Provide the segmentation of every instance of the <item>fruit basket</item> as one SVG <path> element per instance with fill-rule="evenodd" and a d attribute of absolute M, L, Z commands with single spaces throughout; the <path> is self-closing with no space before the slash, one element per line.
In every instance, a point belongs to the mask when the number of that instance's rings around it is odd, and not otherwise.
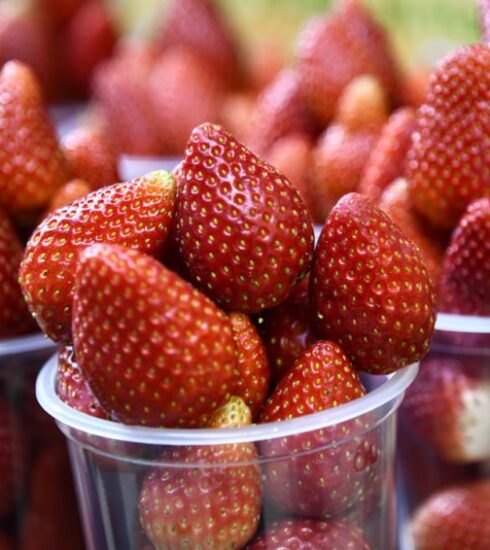
<path fill-rule="evenodd" d="M 55 389 L 57 358 L 53 357 L 45 366 L 37 381 L 37 397 L 43 408 L 55 419 L 68 441 L 83 519 L 87 547 L 91 550 L 151 548 L 147 536 L 153 537 L 154 546 L 171 547 L 172 535 L 182 543 L 182 530 L 186 531 L 192 544 L 216 533 L 217 525 L 243 532 L 246 541 L 257 528 L 265 536 L 280 522 L 307 523 L 313 529 L 338 530 L 361 548 L 394 548 L 396 514 L 394 482 L 394 464 L 396 412 L 405 391 L 416 375 L 418 366 L 408 367 L 387 378 L 366 377 L 365 383 L 373 389 L 365 397 L 335 409 L 276 424 L 265 424 L 226 430 L 177 430 L 127 426 L 88 416 L 69 407 L 57 396 Z M 320 521 L 331 516 L 336 519 Z M 363 547 L 364 537 L 369 545 Z"/>

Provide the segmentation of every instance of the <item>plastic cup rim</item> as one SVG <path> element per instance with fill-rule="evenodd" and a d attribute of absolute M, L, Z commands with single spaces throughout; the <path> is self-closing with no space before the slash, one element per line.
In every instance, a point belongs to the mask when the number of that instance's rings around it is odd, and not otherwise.
<path fill-rule="evenodd" d="M 445 313 L 440 313 L 437 315 L 436 326 L 436 331 L 445 332 L 453 332 L 471 334 L 490 334 L 490 317 L 485 317 L 465 315 Z"/>
<path fill-rule="evenodd" d="M 329 410 L 286 421 L 254 425 L 233 429 L 177 429 L 131 426 L 93 417 L 75 410 L 64 403 L 57 395 L 55 389 L 55 382 L 57 355 L 54 355 L 39 372 L 36 383 L 36 396 L 42 408 L 59 423 L 94 436 L 131 443 L 153 445 L 195 445 L 230 444 L 261 441 L 305 433 L 339 424 L 360 417 L 397 400 L 406 390 L 415 378 L 418 371 L 418 364 L 411 365 L 388 376 L 384 383 L 364 397 Z"/>
<path fill-rule="evenodd" d="M 32 352 L 33 351 L 40 351 L 51 348 L 55 348 L 56 344 L 42 333 L 35 333 L 2 340 L 0 340 L 0 358 L 6 356 L 10 356 L 15 354 Z"/>

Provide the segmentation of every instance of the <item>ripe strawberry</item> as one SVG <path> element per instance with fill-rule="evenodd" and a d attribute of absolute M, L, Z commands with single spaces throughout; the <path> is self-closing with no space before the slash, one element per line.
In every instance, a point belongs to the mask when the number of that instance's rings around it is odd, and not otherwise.
<path fill-rule="evenodd" d="M 467 205 L 477 198 L 490 195 L 490 157 L 488 153 L 490 145 L 490 46 L 479 44 L 460 48 L 445 58 L 433 74 L 425 104 L 418 110 L 412 146 L 408 154 L 407 177 L 410 183 L 412 200 L 417 209 L 434 224 L 449 229 L 454 228 Z"/>
<path fill-rule="evenodd" d="M 379 206 L 401 230 L 405 236 L 417 247 L 420 253 L 434 284 L 438 281 L 439 273 L 443 261 L 445 248 L 445 240 L 435 229 L 428 225 L 424 219 L 416 212 L 411 203 L 409 190 L 407 181 L 403 179 L 398 179 L 388 186 L 383 193 L 379 202 Z"/>
<path fill-rule="evenodd" d="M 300 519 L 286 520 L 276 522 L 266 528 L 266 532 L 257 538 L 247 548 L 247 550 L 295 549 L 356 550 L 370 550 L 371 547 L 360 530 L 354 525 L 341 520 L 327 521 Z"/>
<path fill-rule="evenodd" d="M 340 197 L 357 189 L 361 180 L 366 164 L 378 138 L 378 132 L 366 131 L 351 133 L 339 125 L 331 125 L 320 138 L 313 153 L 313 161 L 311 181 L 311 193 L 312 201 L 315 211 L 315 220 L 319 223 L 323 223 L 332 208 Z"/>
<path fill-rule="evenodd" d="M 48 446 L 41 449 L 34 462 L 21 540 L 21 549 L 26 550 L 84 550 L 83 537 L 81 530 L 68 457 L 65 444 Z"/>
<path fill-rule="evenodd" d="M 243 548 L 253 536 L 259 523 L 261 504 L 261 492 L 260 471 L 256 463 L 257 453 L 253 443 L 184 447 L 174 447 L 166 450 L 154 467 L 145 477 L 140 495 L 139 508 L 140 521 L 147 536 L 156 548 L 197 548 L 204 543 L 210 548 Z M 247 421 L 247 414 L 240 413 L 233 418 L 232 425 L 237 426 Z M 213 427 L 230 427 L 229 418 L 225 415 L 217 420 Z"/>
<path fill-rule="evenodd" d="M 365 433 L 372 428 L 368 417 L 309 433 L 269 440 L 261 444 L 261 456 L 268 458 L 263 467 L 264 493 L 273 503 L 286 512 L 311 517 L 331 517 L 370 497 L 376 489 L 376 469 L 379 458 L 376 432 Z M 265 405 L 260 418 L 260 422 L 272 422 L 290 419 L 332 408 L 363 396 L 365 392 L 356 372 L 340 347 L 332 341 L 321 341 L 308 348 L 279 383 Z"/>
<path fill-rule="evenodd" d="M 482 38 L 484 42 L 490 42 L 490 0 L 478 0 L 478 15 L 479 23 L 481 31 Z"/>
<path fill-rule="evenodd" d="M 333 116 L 337 101 L 345 87 L 357 76 L 368 74 L 373 75 L 380 81 L 390 98 L 396 98 L 398 94 L 398 70 L 384 31 L 357 0 L 345 0 L 338 10 L 325 16 L 312 19 L 306 26 L 300 35 L 296 49 L 296 56 L 300 79 L 306 103 L 321 124 L 327 124 Z"/>
<path fill-rule="evenodd" d="M 43 105 L 38 84 L 31 70 L 21 63 L 13 61 L 6 64 L 0 74 L 0 200 L 8 214 L 16 217 L 22 214 L 31 213 L 45 207 L 58 187 L 67 180 L 65 166 L 55 133 Z"/>
<path fill-rule="evenodd" d="M 487 550 L 490 546 L 490 526 L 488 522 L 488 516 L 490 512 L 490 483 L 487 479 L 480 482 L 462 485 L 447 489 L 436 494 L 420 507 L 412 521 L 411 530 L 416 550 Z"/>
<path fill-rule="evenodd" d="M 358 188 L 359 192 L 369 197 L 374 201 L 378 201 L 384 189 L 394 181 L 404 175 L 407 155 L 411 145 L 412 135 L 415 128 L 415 112 L 409 108 L 403 108 L 394 112 L 384 127 L 376 144 L 370 155 Z"/>
<path fill-rule="evenodd" d="M 259 322 L 259 327 L 266 349 L 270 367 L 272 381 L 274 385 L 287 373 L 294 363 L 314 340 L 310 325 L 309 288 L 309 278 L 305 278 L 294 290 L 289 298 L 280 305 L 262 313 Z"/>
<path fill-rule="evenodd" d="M 490 384 L 485 367 L 470 356 L 453 357 L 435 353 L 422 362 L 418 376 L 407 392 L 403 407 L 403 413 L 412 430 L 422 437 L 425 445 L 429 444 L 446 461 L 463 463 L 490 460 L 490 441 L 487 435 L 490 425 L 487 412 L 490 407 Z"/>
<path fill-rule="evenodd" d="M 429 275 L 418 250 L 391 221 L 388 216 L 367 199 L 359 194 L 353 193 L 342 198 L 331 212 L 323 228 L 316 250 L 311 279 L 312 308 L 318 334 L 338 341 L 357 369 L 375 374 L 385 374 L 395 371 L 419 360 L 427 352 L 434 327 L 436 306 L 434 290 Z"/>
<path fill-rule="evenodd" d="M 222 81 L 212 65 L 204 58 L 190 50 L 174 48 L 166 51 L 160 57 L 156 64 L 148 82 L 150 97 L 158 124 L 159 132 L 165 142 L 163 153 L 170 155 L 183 155 L 188 138 L 194 127 L 206 121 L 217 122 L 219 109 L 224 90 Z"/>
<path fill-rule="evenodd" d="M 18 492 L 20 488 L 18 487 L 19 475 L 23 467 L 23 457 L 21 436 L 22 432 L 20 424 L 14 410 L 3 396 L 0 400 L 0 470 L 2 473 L 0 477 L 0 518 L 5 518 L 12 512 L 15 506 L 16 499 L 20 496 Z"/>
<path fill-rule="evenodd" d="M 91 126 L 78 128 L 72 131 L 65 136 L 62 141 L 62 150 L 64 154 L 71 173 L 74 178 L 81 179 L 89 183 L 93 189 L 114 183 L 119 181 L 117 156 L 105 134 L 100 128 Z"/>
<path fill-rule="evenodd" d="M 231 313 L 229 316 L 236 348 L 237 358 L 237 383 L 234 391 L 235 395 L 242 398 L 251 410 L 253 416 L 257 417 L 260 410 L 268 395 L 270 372 L 265 347 L 255 327 L 248 316 L 242 313 Z"/>
<path fill-rule="evenodd" d="M 66 24 L 73 16 L 76 12 L 87 0 L 36 0 L 40 11 L 46 15 L 54 29 L 58 29 Z"/>
<path fill-rule="evenodd" d="M 18 272 L 23 253 L 21 244 L 10 222 L 4 213 L 0 211 L 0 333 L 0 338 L 6 338 L 18 335 L 33 330 L 35 327 L 26 307 L 18 281 Z"/>
<path fill-rule="evenodd" d="M 490 266 L 488 260 L 490 249 L 490 198 L 482 198 L 470 204 L 453 234 L 442 266 L 439 287 L 439 299 L 441 311 L 460 314 L 490 316 Z"/>
<path fill-rule="evenodd" d="M 11 540 L 6 534 L 2 533 L 0 533 L 0 550 L 14 550 L 14 546 Z"/>
<path fill-rule="evenodd" d="M 279 139 L 289 134 L 301 134 L 310 135 L 314 133 L 314 125 L 303 101 L 300 88 L 301 84 L 298 72 L 293 69 L 285 69 L 279 73 L 275 80 L 266 88 L 262 91 L 257 100 L 256 110 L 250 132 L 250 142 L 254 151 L 260 154 L 267 153 L 271 146 Z"/>
<path fill-rule="evenodd" d="M 58 189 L 52 198 L 48 209 L 48 213 L 53 212 L 58 209 L 66 206 L 74 202 L 75 200 L 83 198 L 91 192 L 91 187 L 85 180 L 79 179 L 74 179 L 65 184 Z"/>
<path fill-rule="evenodd" d="M 174 427 L 187 427 L 202 426 L 235 386 L 235 349 L 230 322 L 216 306 L 187 283 L 153 259 L 137 251 L 116 246 L 100 244 L 91 246 L 80 255 L 75 281 L 73 313 L 73 336 L 78 363 L 94 394 L 111 416 L 124 423 Z"/>
<path fill-rule="evenodd" d="M 118 151 L 128 154 L 148 156 L 161 154 L 162 144 L 150 99 L 148 84 L 154 65 L 155 57 L 152 49 L 144 46 L 126 48 L 118 51 L 111 59 L 100 64 L 95 71 L 92 84 L 95 99 L 101 106 L 109 125 L 111 139 Z"/>
<path fill-rule="evenodd" d="M 161 253 L 172 223 L 176 191 L 175 179 L 165 171 L 152 173 L 132 181 L 102 188 L 49 215 L 36 230 L 27 245 L 20 271 L 20 279 L 26 301 L 44 332 L 57 342 L 70 340 L 71 306 L 75 267 L 79 252 L 95 242 L 115 243 L 156 255 Z"/>
<path fill-rule="evenodd" d="M 275 305 L 286 299 L 291 290 L 306 274 L 309 268 L 313 244 L 313 230 L 308 213 L 298 193 L 286 178 L 271 166 L 259 159 L 219 126 L 204 124 L 194 130 L 188 143 L 182 169 L 182 179 L 176 216 L 176 227 L 180 252 L 195 283 L 219 303 L 229 309 L 250 313 Z"/>
<path fill-rule="evenodd" d="M 89 415 L 108 420 L 109 416 L 94 396 L 76 361 L 74 351 L 72 346 L 61 346 L 59 354 L 56 384 L 57 393 L 61 400 L 74 409 Z"/>
<path fill-rule="evenodd" d="M 87 93 L 93 72 L 98 64 L 112 54 L 116 41 L 117 35 L 114 23 L 111 18 L 107 4 L 98 0 L 88 0 L 77 10 L 66 27 L 61 31 L 59 49 L 62 59 L 64 72 L 70 82 L 79 93 Z"/>
<path fill-rule="evenodd" d="M 182 47 L 191 49 L 197 54 L 207 59 L 210 65 L 214 67 L 220 76 L 226 81 L 232 84 L 237 82 L 240 77 L 239 70 L 238 54 L 232 33 L 228 28 L 214 0 L 173 0 L 165 15 L 165 19 L 156 37 L 156 44 L 160 51 L 173 47 Z"/>

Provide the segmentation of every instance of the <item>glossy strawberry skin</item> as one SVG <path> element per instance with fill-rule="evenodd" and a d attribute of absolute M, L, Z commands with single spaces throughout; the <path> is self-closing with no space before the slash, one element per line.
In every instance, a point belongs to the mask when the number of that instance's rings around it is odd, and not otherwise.
<path fill-rule="evenodd" d="M 490 285 L 489 281 L 490 271 L 488 260 L 490 249 L 490 198 L 482 198 L 470 204 L 452 235 L 441 270 L 439 290 L 440 311 L 470 315 L 490 315 Z"/>
<path fill-rule="evenodd" d="M 172 427 L 195 427 L 204 425 L 212 413 L 234 391 L 236 362 L 235 347 L 229 320 L 213 303 L 154 259 L 138 251 L 111 245 L 92 245 L 81 254 L 76 273 L 73 305 L 73 338 L 79 366 L 95 396 L 112 417 L 123 423 Z"/>
<path fill-rule="evenodd" d="M 15 217 L 30 213 L 34 213 L 46 206 L 56 189 L 67 180 L 66 168 L 55 133 L 42 102 L 40 88 L 30 68 L 16 61 L 5 64 L 0 74 L 0 118 L 2 122 L 0 134 L 0 200 L 8 214 Z"/>
<path fill-rule="evenodd" d="M 376 479 L 379 460 L 378 435 L 371 430 L 370 419 L 365 417 L 331 427 L 304 434 L 268 440 L 260 444 L 261 456 L 266 458 L 263 469 L 264 493 L 271 502 L 285 512 L 310 517 L 332 517 L 371 497 L 376 490 Z M 259 422 L 274 422 L 293 418 L 335 407 L 363 396 L 365 392 L 355 371 L 340 347 L 333 342 L 321 341 L 308 348 L 279 383 L 265 405 Z"/>
<path fill-rule="evenodd" d="M 219 126 L 204 124 L 194 130 L 188 143 L 182 170 L 182 180 L 176 217 L 176 228 L 180 251 L 194 282 L 216 301 L 226 308 L 247 313 L 256 312 L 281 302 L 287 297 L 293 287 L 306 275 L 310 264 L 314 237 L 311 221 L 305 206 L 292 184 L 271 166 L 260 160 Z"/>
<path fill-rule="evenodd" d="M 418 509 L 411 525 L 411 531 L 417 550 L 466 550 L 470 548 L 474 550 L 486 550 L 490 545 L 490 527 L 487 519 L 490 512 L 490 484 L 487 479 L 476 483 L 457 486 L 437 493 Z"/>
<path fill-rule="evenodd" d="M 154 172 L 136 180 L 103 188 L 53 213 L 36 229 L 27 246 L 20 272 L 20 278 L 25 298 L 43 331 L 56 341 L 70 341 L 71 305 L 75 265 L 80 251 L 94 242 L 111 242 L 157 255 L 161 253 L 172 223 L 176 189 L 174 178 L 165 172 Z"/>
<path fill-rule="evenodd" d="M 89 194 L 92 190 L 91 186 L 85 181 L 81 179 L 74 179 L 61 186 L 55 193 L 50 202 L 48 209 L 48 213 L 64 207 L 74 202 L 74 201 L 82 198 Z"/>
<path fill-rule="evenodd" d="M 109 419 L 109 416 L 100 405 L 90 389 L 76 361 L 74 351 L 72 346 L 61 346 L 58 359 L 58 366 L 56 378 L 56 391 L 61 400 L 74 409 L 94 417 L 105 419 Z"/>
<path fill-rule="evenodd" d="M 253 541 L 246 550 L 268 550 L 274 548 L 285 548 L 293 550 L 322 548 L 326 549 L 365 550 L 370 550 L 371 547 L 360 530 L 354 525 L 344 521 L 325 521 L 303 519 L 285 520 L 276 522 L 266 528 L 266 532 Z"/>
<path fill-rule="evenodd" d="M 265 347 L 254 325 L 247 315 L 240 313 L 231 313 L 229 317 L 234 338 L 237 356 L 237 383 L 234 391 L 234 395 L 243 399 L 252 412 L 253 416 L 257 417 L 268 395 L 270 372 Z"/>
<path fill-rule="evenodd" d="M 356 193 L 352 193 L 343 197 L 331 212 L 325 224 L 317 246 L 311 279 L 312 307 L 316 329 L 319 334 L 339 342 L 357 369 L 370 373 L 383 374 L 393 372 L 419 360 L 427 351 L 434 328 L 436 305 L 434 288 L 419 252 L 385 214 L 366 198 Z"/>
<path fill-rule="evenodd" d="M 410 182 L 412 200 L 418 210 L 433 224 L 448 229 L 454 228 L 468 204 L 480 197 L 490 195 L 490 159 L 488 152 L 490 145 L 490 45 L 479 44 L 460 48 L 445 58 L 432 75 L 428 94 L 425 103 L 418 111 L 413 143 L 408 155 L 407 178 Z"/>

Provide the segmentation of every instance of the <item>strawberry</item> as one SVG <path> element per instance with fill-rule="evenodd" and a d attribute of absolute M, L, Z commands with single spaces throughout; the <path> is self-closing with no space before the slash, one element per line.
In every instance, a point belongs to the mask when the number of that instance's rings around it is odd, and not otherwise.
<path fill-rule="evenodd" d="M 266 532 L 254 540 L 251 544 L 247 546 L 247 550 L 269 550 L 273 548 L 280 549 L 296 549 L 355 550 L 370 550 L 371 547 L 360 530 L 354 525 L 344 521 L 326 521 L 302 519 L 284 520 L 276 522 L 266 528 Z"/>
<path fill-rule="evenodd" d="M 80 251 L 95 242 L 106 242 L 115 243 L 156 255 L 161 253 L 172 222 L 176 190 L 175 181 L 166 171 L 152 173 L 132 181 L 102 188 L 49 215 L 36 230 L 27 245 L 20 271 L 20 279 L 26 301 L 44 332 L 57 342 L 70 340 L 71 306 L 75 266 Z"/>
<path fill-rule="evenodd" d="M 444 490 L 434 495 L 418 509 L 411 523 L 411 532 L 416 550 L 487 550 L 490 546 L 490 527 L 488 521 L 488 516 L 490 512 L 490 483 L 487 479 L 476 483 L 461 485 Z"/>
<path fill-rule="evenodd" d="M 250 313 L 275 305 L 286 299 L 291 290 L 306 274 L 309 268 L 313 244 L 313 230 L 308 213 L 298 193 L 286 178 L 271 166 L 262 161 L 219 126 L 204 124 L 194 130 L 187 146 L 182 171 L 182 179 L 176 216 L 176 228 L 180 252 L 195 283 L 220 304 L 229 309 Z"/>
<path fill-rule="evenodd" d="M 153 50 L 149 47 L 144 46 L 130 46 L 117 51 L 112 58 L 100 64 L 95 71 L 92 83 L 95 100 L 100 104 L 109 125 L 111 139 L 114 143 L 117 150 L 122 153 L 145 156 L 158 155 L 162 152 L 161 138 L 150 99 L 148 84 L 154 65 L 155 58 Z"/>
<path fill-rule="evenodd" d="M 61 54 L 64 70 L 68 80 L 78 92 L 87 93 L 93 72 L 98 64 L 112 54 L 116 41 L 117 35 L 114 23 L 111 18 L 107 5 L 99 0 L 88 0 L 77 10 L 65 28 L 61 31 L 59 49 Z"/>
<path fill-rule="evenodd" d="M 428 66 L 423 66 L 417 65 L 409 70 L 404 79 L 402 93 L 403 99 L 402 103 L 408 106 L 416 109 L 420 107 L 425 101 L 428 93 L 431 74 L 433 69 Z"/>
<path fill-rule="evenodd" d="M 409 108 L 402 108 L 394 113 L 381 131 L 380 137 L 370 155 L 358 188 L 359 192 L 368 196 L 374 201 L 378 201 L 384 189 L 394 181 L 404 175 L 406 159 L 411 144 L 412 134 L 415 128 L 415 112 Z"/>
<path fill-rule="evenodd" d="M 289 134 L 301 134 L 310 135 L 314 133 L 314 126 L 310 116 L 304 104 L 300 87 L 300 77 L 297 71 L 293 69 L 285 69 L 279 73 L 275 80 L 264 89 L 257 99 L 256 110 L 250 132 L 250 141 L 254 150 L 259 154 L 267 153 L 271 146 L 279 139 Z"/>
<path fill-rule="evenodd" d="M 75 200 L 83 198 L 91 192 L 91 187 L 85 180 L 79 179 L 74 179 L 65 184 L 58 189 L 52 198 L 47 212 L 53 212 L 58 209 L 66 206 L 74 202 Z"/>
<path fill-rule="evenodd" d="M 483 42 L 490 42 L 490 0 L 478 0 L 478 16 L 481 32 Z"/>
<path fill-rule="evenodd" d="M 241 397 L 231 396 L 225 404 L 215 410 L 209 421 L 208 427 L 215 428 L 236 428 L 243 426 L 250 425 L 252 422 L 252 411 Z"/>
<path fill-rule="evenodd" d="M 70 171 L 74 178 L 85 180 L 94 189 L 119 181 L 118 170 L 118 161 L 117 156 L 112 146 L 104 132 L 99 127 L 81 127 L 74 130 L 65 135 L 62 141 L 62 150 L 67 161 Z"/>
<path fill-rule="evenodd" d="M 12 542 L 9 537 L 8 538 L 6 534 L 0 532 L 0 550 L 14 550 L 14 546 Z"/>
<path fill-rule="evenodd" d="M 0 74 L 0 200 L 8 214 L 17 217 L 23 214 L 35 212 L 45 207 L 58 187 L 67 180 L 65 166 L 55 133 L 42 103 L 40 91 L 37 81 L 30 69 L 21 63 L 13 61 L 6 64 Z"/>
<path fill-rule="evenodd" d="M 261 455 L 267 459 L 263 466 L 264 492 L 270 500 L 282 510 L 294 514 L 313 517 L 331 517 L 349 508 L 355 503 L 364 501 L 375 489 L 379 454 L 376 432 L 365 433 L 370 429 L 368 417 L 313 432 L 270 440 L 261 444 Z M 262 411 L 260 422 L 276 422 L 322 411 L 354 400 L 366 394 L 358 376 L 340 346 L 330 341 L 320 341 L 306 350 L 276 387 Z"/>
<path fill-rule="evenodd" d="M 251 410 L 254 417 L 257 417 L 260 410 L 268 395 L 270 372 L 265 347 L 255 327 L 248 316 L 242 313 L 233 313 L 229 314 L 237 355 L 237 367 L 238 373 L 236 386 L 234 391 L 235 395 L 242 398 Z"/>
<path fill-rule="evenodd" d="M 22 430 L 18 419 L 13 409 L 3 396 L 0 400 L 0 469 L 1 473 L 0 480 L 0 518 L 5 518 L 14 510 L 16 499 L 20 496 L 18 493 L 19 489 L 18 485 L 19 477 L 23 467 L 22 461 L 23 457 L 21 437 Z"/>
<path fill-rule="evenodd" d="M 222 100 L 223 92 L 223 84 L 213 66 L 204 58 L 190 50 L 174 48 L 166 51 L 161 55 L 155 66 L 148 83 L 152 103 L 160 134 L 165 141 L 164 146 L 164 153 L 170 155 L 183 155 L 188 138 L 194 127 L 206 121 L 217 122 L 219 106 Z"/>
<path fill-rule="evenodd" d="M 314 18 L 306 25 L 299 38 L 296 49 L 296 60 L 305 101 L 321 124 L 327 124 L 333 116 L 337 101 L 345 87 L 355 78 L 362 75 L 369 74 L 377 78 L 391 98 L 396 98 L 398 94 L 398 70 L 384 31 L 357 0 L 345 0 L 337 11 L 332 12 L 326 16 Z"/>
<path fill-rule="evenodd" d="M 223 98 L 220 106 L 218 118 L 224 127 L 239 140 L 245 143 L 249 143 L 250 139 L 251 129 L 254 125 L 255 107 L 256 100 L 254 95 L 246 92 L 237 92 L 228 94 Z"/>
<path fill-rule="evenodd" d="M 430 444 L 440 457 L 449 462 L 466 463 L 490 459 L 490 441 L 486 435 L 490 427 L 487 411 L 490 406 L 490 384 L 485 367 L 471 356 L 453 356 L 435 353 L 422 362 L 418 376 L 412 386 L 408 389 L 403 406 L 403 413 L 412 430 L 422 437 L 425 445 Z"/>
<path fill-rule="evenodd" d="M 467 205 L 477 198 L 490 195 L 490 157 L 488 153 L 490 145 L 490 45 L 479 44 L 460 48 L 445 58 L 433 73 L 426 101 L 417 114 L 412 146 L 408 154 L 407 177 L 410 183 L 412 200 L 417 209 L 433 224 L 448 229 L 454 228 Z"/>
<path fill-rule="evenodd" d="M 97 400 L 90 389 L 76 361 L 74 351 L 72 346 L 62 346 L 59 353 L 56 386 L 57 393 L 61 400 L 74 409 L 98 418 L 109 419 L 109 416 Z"/>
<path fill-rule="evenodd" d="M 427 351 L 434 328 L 436 304 L 435 293 L 428 272 L 416 247 L 406 239 L 399 228 L 385 214 L 366 198 L 355 192 L 342 198 L 331 212 L 323 228 L 316 250 L 311 279 L 311 294 L 313 314 L 318 335 L 337 340 L 357 369 L 374 374 L 385 374 L 395 371 L 419 360 Z"/>
<path fill-rule="evenodd" d="M 234 341 L 229 320 L 216 306 L 187 283 L 153 259 L 137 251 L 110 245 L 92 245 L 81 254 L 76 273 L 73 308 L 73 338 L 79 366 L 94 394 L 110 415 L 123 423 L 173 427 L 193 427 L 205 424 L 210 414 L 219 406 L 234 387 L 236 362 Z M 127 365 L 122 371 L 120 365 Z"/>
<path fill-rule="evenodd" d="M 259 92 L 273 82 L 285 65 L 284 54 L 280 44 L 269 40 L 267 40 L 249 48 L 245 60 L 246 65 L 245 70 L 247 87 L 253 91 Z"/>
<path fill-rule="evenodd" d="M 84 547 L 68 457 L 64 443 L 63 444 L 46 446 L 41 449 L 33 465 L 32 475 L 23 526 L 21 541 L 21 549 L 26 550 L 83 550 Z"/>
<path fill-rule="evenodd" d="M 47 17 L 54 29 L 58 29 L 68 23 L 71 18 L 73 17 L 76 12 L 87 0 L 37 0 L 38 9 L 44 13 Z"/>
<path fill-rule="evenodd" d="M 262 313 L 259 322 L 259 327 L 266 349 L 271 372 L 272 381 L 275 385 L 288 371 L 299 357 L 314 340 L 310 327 L 309 288 L 309 279 L 305 278 L 294 290 L 289 298 L 280 305 Z"/>
<path fill-rule="evenodd" d="M 145 477 L 141 491 L 139 505 L 140 522 L 147 536 L 156 548 L 198 548 L 204 543 L 210 548 L 243 548 L 253 536 L 258 526 L 261 506 L 261 492 L 260 473 L 257 463 L 257 451 L 252 443 L 240 444 L 172 447 L 165 451 L 153 468 Z M 231 426 L 237 427 L 247 420 L 243 400 L 238 407 L 239 414 L 233 416 Z M 220 419 L 215 417 L 215 428 L 225 428 L 230 426 L 230 418 L 225 413 Z"/>
<path fill-rule="evenodd" d="M 424 261 L 433 282 L 437 283 L 444 256 L 445 246 L 445 239 L 435 229 L 428 225 L 424 219 L 416 212 L 411 203 L 409 190 L 407 181 L 403 179 L 398 179 L 388 186 L 383 193 L 379 202 L 379 206 L 401 230 L 405 236 L 417 247 Z"/>
<path fill-rule="evenodd" d="M 482 198 L 470 204 L 453 234 L 442 265 L 439 288 L 440 311 L 460 314 L 490 316 L 490 266 L 488 260 L 490 249 L 490 198 Z"/>
<path fill-rule="evenodd" d="M 228 28 L 214 0 L 173 0 L 167 10 L 163 24 L 158 30 L 155 39 L 158 49 L 162 51 L 171 47 L 182 47 L 191 49 L 197 54 L 207 59 L 210 64 L 224 80 L 232 84 L 237 82 L 240 77 L 240 72 L 237 48 L 232 33 Z"/>
<path fill-rule="evenodd" d="M 18 281 L 18 272 L 23 253 L 21 244 L 10 222 L 4 213 L 0 211 L 0 326 L 0 338 L 6 338 L 18 335 L 32 330 L 35 328 L 29 315 L 22 294 Z"/>
<path fill-rule="evenodd" d="M 310 191 L 315 212 L 315 220 L 320 223 L 324 221 L 332 208 L 340 197 L 357 189 L 363 174 L 364 169 L 371 152 L 377 141 L 378 134 L 369 130 L 353 133 L 349 132 L 342 126 L 334 124 L 330 126 L 320 138 L 313 153 L 313 161 Z"/>

